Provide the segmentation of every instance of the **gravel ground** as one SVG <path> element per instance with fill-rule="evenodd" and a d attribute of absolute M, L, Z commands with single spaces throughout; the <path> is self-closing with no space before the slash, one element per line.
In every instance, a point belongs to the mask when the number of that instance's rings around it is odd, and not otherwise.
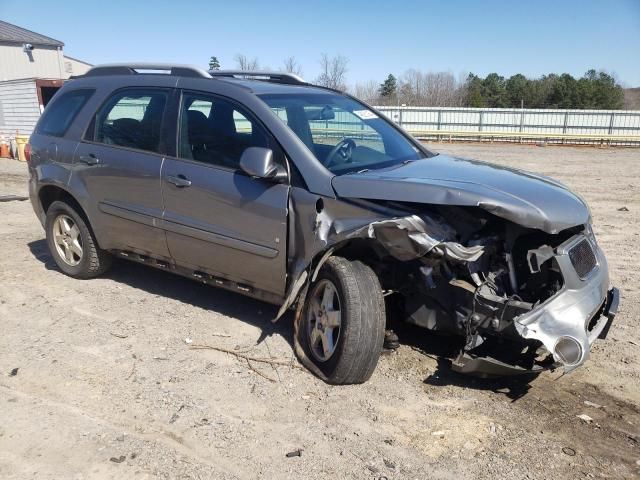
<path fill-rule="evenodd" d="M 372 379 L 362 386 L 330 387 L 298 367 L 292 357 L 290 316 L 272 326 L 275 307 L 121 260 L 104 278 L 76 281 L 58 272 L 47 250 L 43 232 L 27 201 L 0 202 L 0 393 L 0 478 L 26 479 L 95 478 L 267 478 L 450 479 L 638 478 L 640 474 L 640 338 L 637 313 L 640 308 L 637 247 L 640 233 L 640 150 L 499 145 L 433 144 L 433 150 L 506 164 L 556 177 L 582 194 L 591 204 L 596 232 L 610 262 L 612 282 L 623 290 L 621 308 L 607 340 L 596 343 L 589 363 L 571 374 L 545 373 L 534 380 L 482 381 L 456 375 L 449 370 L 449 360 L 455 352 L 454 342 L 416 330 L 406 331 L 399 351 L 383 356 Z M 27 194 L 25 164 L 0 159 L 0 194 Z M 193 349 L 193 344 L 245 350 L 251 356 L 291 360 L 291 367 L 251 363 L 215 350 Z M 300 456 L 285 456 L 301 449 Z M 588 415 L 590 422 L 576 416 Z"/>

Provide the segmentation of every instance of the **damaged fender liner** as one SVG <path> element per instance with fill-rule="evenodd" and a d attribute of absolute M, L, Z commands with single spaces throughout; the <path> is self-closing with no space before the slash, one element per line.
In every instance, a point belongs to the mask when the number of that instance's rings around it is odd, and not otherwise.
<path fill-rule="evenodd" d="M 481 245 L 466 247 L 452 240 L 455 232 L 445 224 L 439 222 L 428 216 L 420 216 L 413 214 L 406 216 L 383 219 L 379 216 L 349 218 L 344 222 L 330 214 L 324 200 L 321 202 L 322 208 L 315 208 L 313 231 L 315 235 L 312 244 L 311 254 L 296 260 L 298 267 L 292 284 L 282 305 L 273 321 L 277 321 L 289 307 L 294 304 L 302 288 L 309 279 L 308 268 L 316 254 L 328 248 L 315 267 L 312 280 L 314 279 L 321 266 L 334 251 L 331 247 L 340 242 L 359 238 L 376 240 L 393 257 L 401 261 L 408 261 L 422 257 L 429 253 L 458 262 L 474 262 L 483 254 L 484 249 Z M 310 194 L 294 188 L 291 196 L 294 209 L 296 205 L 295 192 L 305 197 Z M 349 205 L 341 202 L 334 201 L 337 206 Z M 299 215 L 300 211 L 294 210 Z M 354 206 L 350 208 L 362 208 Z"/>

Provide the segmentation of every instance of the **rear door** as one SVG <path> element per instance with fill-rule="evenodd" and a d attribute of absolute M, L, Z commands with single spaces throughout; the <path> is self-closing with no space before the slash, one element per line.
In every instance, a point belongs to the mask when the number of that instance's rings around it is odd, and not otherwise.
<path fill-rule="evenodd" d="M 162 198 L 160 184 L 160 173 L 163 160 L 163 121 L 172 93 L 172 89 L 143 87 L 118 90 L 111 95 L 97 112 L 89 127 L 84 139 L 78 146 L 74 160 L 74 173 L 85 186 L 97 216 L 93 223 L 102 248 L 129 250 L 158 257 L 169 258 L 165 235 L 160 226 L 162 214 Z"/>
<path fill-rule="evenodd" d="M 177 158 L 166 157 L 162 171 L 162 188 L 164 204 L 164 222 L 170 253 L 176 262 L 189 268 L 225 278 L 280 296 L 284 295 L 286 267 L 286 246 L 288 185 L 249 177 L 239 169 L 240 156 L 247 147 L 254 146 L 272 148 L 276 159 L 283 162 L 284 158 L 278 146 L 264 128 L 241 106 L 225 98 L 209 94 L 184 91 L 182 97 L 179 118 Z"/>

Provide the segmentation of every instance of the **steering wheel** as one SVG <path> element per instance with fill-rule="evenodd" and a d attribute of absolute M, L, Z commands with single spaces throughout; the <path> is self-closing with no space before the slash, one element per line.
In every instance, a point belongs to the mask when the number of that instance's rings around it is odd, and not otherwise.
<path fill-rule="evenodd" d="M 350 138 L 343 138 L 329 153 L 326 158 L 324 164 L 327 168 L 331 166 L 335 163 L 336 159 L 340 159 L 344 163 L 348 163 L 351 159 L 352 153 L 356 146 L 356 144 L 354 140 Z"/>

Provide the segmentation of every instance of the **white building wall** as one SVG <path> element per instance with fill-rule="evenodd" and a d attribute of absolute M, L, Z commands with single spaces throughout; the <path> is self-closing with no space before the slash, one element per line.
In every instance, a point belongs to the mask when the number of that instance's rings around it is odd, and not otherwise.
<path fill-rule="evenodd" d="M 20 135 L 30 135 L 40 115 L 35 79 L 27 79 L 25 80 L 16 80 L 4 82 L 0 82 L 0 136 L 6 138 L 15 136 L 17 130 Z"/>
<path fill-rule="evenodd" d="M 85 73 L 92 67 L 92 65 L 70 57 L 63 56 L 63 78 L 68 78 L 71 76 L 83 75 Z"/>
<path fill-rule="evenodd" d="M 63 60 L 62 48 L 35 45 L 31 52 L 24 52 L 22 45 L 0 42 L 0 81 L 8 80 L 32 78 L 55 79 L 68 78 L 70 74 L 65 74 Z"/>

